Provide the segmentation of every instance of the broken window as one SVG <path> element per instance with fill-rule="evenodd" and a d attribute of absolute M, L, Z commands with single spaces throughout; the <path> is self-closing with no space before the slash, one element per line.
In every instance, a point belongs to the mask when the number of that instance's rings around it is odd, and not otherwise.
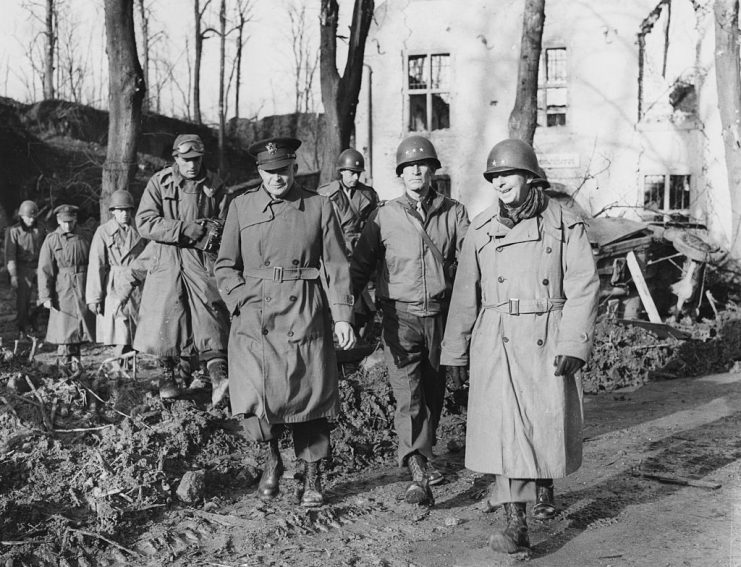
<path fill-rule="evenodd" d="M 449 197 L 451 196 L 451 181 L 449 175 L 436 175 L 433 177 L 433 181 L 436 192 Z"/>
<path fill-rule="evenodd" d="M 565 47 L 544 48 L 541 63 L 539 67 L 538 113 L 538 123 L 550 127 L 566 125 L 568 100 L 567 77 L 567 53 Z"/>
<path fill-rule="evenodd" d="M 648 175 L 644 176 L 644 192 L 643 203 L 646 208 L 656 212 L 668 213 L 673 220 L 677 217 L 688 220 L 690 204 L 690 175 Z M 649 220 L 662 221 L 666 215 L 653 214 Z"/>
<path fill-rule="evenodd" d="M 450 128 L 450 55 L 446 53 L 428 53 L 426 54 L 410 55 L 407 60 L 407 81 L 409 119 L 408 126 L 409 131 L 426 131 Z"/>

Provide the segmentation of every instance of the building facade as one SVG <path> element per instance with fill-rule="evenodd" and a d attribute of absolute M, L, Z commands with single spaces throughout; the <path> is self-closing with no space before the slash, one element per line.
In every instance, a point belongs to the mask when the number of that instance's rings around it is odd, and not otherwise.
<path fill-rule="evenodd" d="M 538 126 L 533 144 L 549 180 L 575 197 L 578 203 L 593 214 L 660 220 L 678 218 L 706 224 L 717 243 L 728 246 L 731 236 L 731 215 L 715 84 L 712 4 L 688 0 L 547 0 L 538 94 Z M 524 0 L 501 2 L 445 0 L 391 0 L 378 5 L 366 48 L 366 71 L 357 111 L 355 146 L 368 156 L 368 176 L 383 199 L 393 198 L 403 190 L 394 170 L 398 142 L 413 132 L 429 136 L 437 148 L 443 167 L 438 173 L 438 185 L 465 204 L 473 216 L 494 202 L 494 194 L 482 176 L 489 149 L 508 134 L 508 119 L 515 100 Z"/>

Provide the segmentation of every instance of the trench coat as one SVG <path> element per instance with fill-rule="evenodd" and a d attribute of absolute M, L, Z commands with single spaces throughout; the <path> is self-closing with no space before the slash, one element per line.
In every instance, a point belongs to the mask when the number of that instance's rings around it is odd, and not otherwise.
<path fill-rule="evenodd" d="M 441 364 L 459 366 L 470 364 L 470 385 L 467 427 L 466 467 L 479 472 L 504 475 L 513 478 L 560 478 L 578 469 L 582 460 L 582 390 L 579 375 L 555 377 L 553 363 L 556 355 L 569 355 L 587 361 L 590 355 L 597 309 L 599 284 L 592 252 L 582 221 L 551 199 L 541 215 L 521 221 L 510 230 L 498 221 L 496 205 L 474 219 L 465 241 L 454 287 L 442 348 Z"/>
<path fill-rule="evenodd" d="M 229 209 L 215 270 L 220 291 L 232 316 L 229 344 L 229 386 L 232 414 L 254 415 L 273 423 L 295 423 L 336 416 L 338 408 L 338 380 L 332 321 L 351 322 L 353 298 L 351 292 L 348 259 L 340 226 L 330 200 L 295 184 L 279 203 L 271 205 L 271 196 L 261 187 L 237 197 Z"/>
<path fill-rule="evenodd" d="M 142 237 L 153 241 L 148 247 L 148 269 L 142 292 L 138 324 L 133 346 L 138 351 L 165 357 L 176 357 L 193 346 L 199 353 L 227 351 L 228 314 L 218 291 L 213 273 L 214 256 L 185 243 L 182 232 L 185 221 L 208 218 L 225 219 L 229 199 L 222 182 L 208 172 L 203 179 L 195 181 L 183 179 L 175 167 L 167 167 L 153 176 L 144 191 L 136 216 L 136 224 Z"/>
<path fill-rule="evenodd" d="M 39 305 L 50 299 L 51 306 L 45 341 L 55 344 L 75 344 L 95 340 L 94 316 L 88 309 L 85 300 L 85 283 L 88 265 L 89 243 L 82 235 L 75 233 L 62 233 L 61 229 L 57 229 L 47 235 L 41 247 L 37 272 L 38 282 Z"/>
<path fill-rule="evenodd" d="M 18 287 L 16 291 L 17 322 L 20 329 L 24 331 L 29 322 L 29 308 L 36 303 L 37 295 L 36 287 L 38 262 L 41 246 L 47 233 L 45 227 L 37 222 L 35 226 L 28 228 L 23 226 L 21 222 L 7 229 L 5 237 L 5 260 L 9 277 L 18 277 Z"/>
<path fill-rule="evenodd" d="M 378 206 L 379 198 L 375 190 L 371 187 L 359 182 L 352 192 L 352 198 L 348 196 L 339 180 L 335 180 L 318 188 L 318 193 L 329 198 L 335 208 L 345 239 L 348 249 L 352 251 L 370 215 Z"/>
<path fill-rule="evenodd" d="M 102 315 L 96 316 L 96 334 L 97 342 L 108 345 L 130 345 L 133 341 L 137 325 L 140 296 L 138 289 L 131 293 L 126 303 L 122 305 L 118 313 L 114 314 L 111 304 L 114 300 L 114 291 L 131 270 L 130 266 L 144 248 L 146 241 L 140 237 L 136 228 L 132 225 L 125 230 L 112 218 L 98 228 L 93 237 L 90 250 L 86 288 L 86 304 L 102 303 Z"/>

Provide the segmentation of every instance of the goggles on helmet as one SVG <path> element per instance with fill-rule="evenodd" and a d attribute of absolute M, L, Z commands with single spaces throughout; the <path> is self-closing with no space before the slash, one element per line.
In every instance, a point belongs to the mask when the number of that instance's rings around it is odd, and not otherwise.
<path fill-rule="evenodd" d="M 190 141 L 183 142 L 177 146 L 176 150 L 180 155 L 193 151 L 203 153 L 205 149 L 203 143 L 197 140 L 188 140 Z"/>

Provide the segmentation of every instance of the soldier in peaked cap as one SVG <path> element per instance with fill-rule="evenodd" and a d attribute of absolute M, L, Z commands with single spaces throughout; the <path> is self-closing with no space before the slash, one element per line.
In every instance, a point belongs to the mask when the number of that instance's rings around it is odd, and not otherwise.
<path fill-rule="evenodd" d="M 396 172 L 404 184 L 404 194 L 379 207 L 371 215 L 354 251 L 351 265 L 354 293 L 360 294 L 379 263 L 375 294 L 383 314 L 383 334 L 386 347 L 384 351 L 391 385 L 397 402 L 395 425 L 398 441 L 398 465 L 408 467 L 412 480 L 405 493 L 406 502 L 422 504 L 433 501 L 429 486 L 442 482 L 444 477 L 430 462 L 445 395 L 445 376 L 439 365 L 440 347 L 456 263 L 470 221 L 463 205 L 435 191 L 432 184 L 433 175 L 441 165 L 433 144 L 422 136 L 409 136 L 398 145 Z"/>
<path fill-rule="evenodd" d="M 232 414 L 241 416 L 241 428 L 247 439 L 267 444 L 264 468 L 258 489 L 261 499 L 272 499 L 278 494 L 283 465 L 278 444 L 279 431 L 286 425 L 291 428 L 296 456 L 305 463 L 302 505 L 306 507 L 320 506 L 323 502 L 319 462 L 330 455 L 330 432 L 328 420 L 336 416 L 338 409 L 338 381 L 332 322 L 340 348 L 351 348 L 356 340 L 351 327 L 352 303 L 348 261 L 341 228 L 329 199 L 302 188 L 294 181 L 296 151 L 301 143 L 299 139 L 280 137 L 255 142 L 248 150 L 256 159 L 262 185 L 235 198 L 228 214 L 216 267 L 219 288 L 232 316 L 229 344 L 229 385 Z"/>
<path fill-rule="evenodd" d="M 113 292 L 128 275 L 131 265 L 142 251 L 146 243 L 132 223 L 135 204 L 131 194 L 124 190 L 117 190 L 111 194 L 109 208 L 113 217 L 99 227 L 92 238 L 86 286 L 86 301 L 89 307 L 96 315 L 96 335 L 98 343 L 115 346 L 115 355 L 120 356 L 132 350 L 132 343 L 135 335 L 138 316 L 140 294 L 138 288 L 122 306 L 117 300 Z"/>
<path fill-rule="evenodd" d="M 7 229 L 5 237 L 5 259 L 11 284 L 16 293 L 17 324 L 20 338 L 36 331 L 38 307 L 35 306 L 36 284 L 36 273 L 41 246 L 46 235 L 46 228 L 38 222 L 38 206 L 32 201 L 28 200 L 21 203 L 18 212 L 19 222 Z"/>
<path fill-rule="evenodd" d="M 135 350 L 157 355 L 164 371 L 159 383 L 160 398 L 175 398 L 181 393 L 175 378 L 175 369 L 181 354 L 193 348 L 207 368 L 212 387 L 212 405 L 218 405 L 227 390 L 227 363 L 226 359 L 228 314 L 218 292 L 213 272 L 214 255 L 201 247 L 208 226 L 223 222 L 228 204 L 228 195 L 220 179 L 203 167 L 204 144 L 197 134 L 183 134 L 176 137 L 172 153 L 175 163 L 155 174 L 146 187 L 136 214 L 136 223 L 141 236 L 150 240 L 150 256 L 156 260 L 149 265 L 143 288 L 138 324 L 133 346 Z M 130 288 L 137 280 L 131 279 Z"/>
<path fill-rule="evenodd" d="M 38 270 L 39 304 L 50 310 L 46 341 L 58 345 L 58 358 L 60 363 L 74 367 L 80 364 L 80 343 L 95 340 L 93 315 L 87 308 L 84 293 L 88 262 L 89 242 L 81 235 L 76 232 L 78 206 L 64 204 L 59 206 L 54 210 L 59 228 L 46 236 L 40 251 Z"/>

